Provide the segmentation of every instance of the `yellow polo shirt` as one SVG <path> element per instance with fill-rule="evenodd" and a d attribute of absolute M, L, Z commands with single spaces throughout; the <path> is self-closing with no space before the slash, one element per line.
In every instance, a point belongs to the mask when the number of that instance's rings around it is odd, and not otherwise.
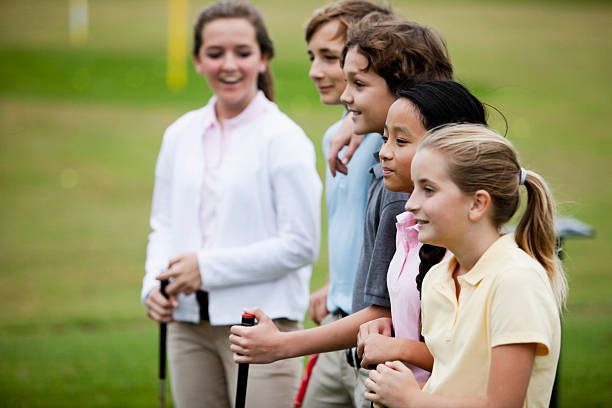
<path fill-rule="evenodd" d="M 486 395 L 492 348 L 499 345 L 522 343 L 537 343 L 536 355 L 524 407 L 548 407 L 560 351 L 560 319 L 557 306 L 547 274 L 541 265 L 517 246 L 512 233 L 501 237 L 490 246 L 470 271 L 458 278 L 461 289 L 458 302 L 452 275 L 457 260 L 452 257 L 431 269 L 425 278 L 422 287 L 422 333 L 428 346 L 434 357 L 433 371 L 424 388 L 427 393 L 448 396 L 469 396 Z"/>

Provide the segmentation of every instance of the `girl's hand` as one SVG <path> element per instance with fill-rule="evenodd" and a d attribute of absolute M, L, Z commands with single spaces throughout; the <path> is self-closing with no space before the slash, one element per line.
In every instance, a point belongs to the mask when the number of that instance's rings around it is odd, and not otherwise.
<path fill-rule="evenodd" d="M 200 289 L 202 284 L 198 261 L 196 252 L 183 254 L 170 260 L 168 269 L 157 277 L 159 281 L 171 278 L 175 278 L 166 288 L 166 293 L 169 295 L 171 304 L 178 305 L 176 298 L 180 292 L 189 295 Z"/>
<path fill-rule="evenodd" d="M 173 306 L 170 301 L 163 296 L 160 291 L 160 287 L 159 286 L 152 289 L 147 298 L 145 303 L 146 305 L 146 312 L 149 317 L 159 323 L 166 323 L 174 321 L 172 314 L 173 310 Z"/>
<path fill-rule="evenodd" d="M 254 314 L 258 322 L 255 326 L 247 327 L 240 325 L 231 326 L 229 340 L 231 344 L 230 348 L 234 355 L 234 362 L 239 363 L 271 363 L 284 357 L 279 353 L 280 345 L 282 345 L 284 333 L 280 332 L 272 320 L 257 307 L 252 309 L 245 309 L 245 312 Z"/>
<path fill-rule="evenodd" d="M 365 323 L 360 326 L 357 338 L 357 355 L 362 358 L 362 367 L 366 368 L 370 365 L 375 364 L 389 360 L 385 355 L 389 356 L 388 347 L 393 346 L 392 340 L 388 341 L 392 335 L 392 319 L 388 317 L 383 317 Z"/>
<path fill-rule="evenodd" d="M 376 370 L 371 370 L 368 379 L 364 382 L 368 390 L 365 394 L 366 399 L 380 405 L 391 408 L 404 408 L 413 406 L 421 392 L 420 388 L 411 370 L 399 361 L 395 361 L 377 365 Z"/>

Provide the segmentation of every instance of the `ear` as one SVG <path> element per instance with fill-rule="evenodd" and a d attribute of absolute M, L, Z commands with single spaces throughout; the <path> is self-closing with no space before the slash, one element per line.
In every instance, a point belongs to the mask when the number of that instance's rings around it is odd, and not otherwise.
<path fill-rule="evenodd" d="M 198 55 L 192 55 L 192 57 L 194 64 L 196 73 L 200 75 L 203 75 L 204 73 L 203 65 Z"/>
<path fill-rule="evenodd" d="M 487 214 L 489 208 L 491 203 L 491 196 L 487 191 L 483 190 L 478 190 L 473 194 L 472 199 L 472 203 L 468 213 L 468 217 L 470 221 L 477 221 Z"/>
<path fill-rule="evenodd" d="M 268 69 L 268 65 L 270 58 L 271 57 L 267 54 L 262 54 L 260 62 L 259 71 L 259 73 L 263 73 Z"/>

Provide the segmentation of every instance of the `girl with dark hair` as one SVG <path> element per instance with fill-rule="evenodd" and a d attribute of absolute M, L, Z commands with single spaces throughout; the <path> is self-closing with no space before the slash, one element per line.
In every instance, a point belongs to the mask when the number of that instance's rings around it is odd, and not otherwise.
<path fill-rule="evenodd" d="M 565 303 L 567 283 L 555 246 L 554 202 L 546 183 L 537 173 L 523 169 L 519 163 L 516 151 L 508 140 L 483 125 L 461 124 L 436 129 L 421 142 L 413 159 L 411 173 L 414 189 L 405 207 L 416 218 L 419 241 L 448 248 L 453 256 L 432 268 L 424 278 L 422 290 L 422 332 L 435 361 L 432 374 L 422 390 L 417 384 L 411 371 L 398 361 L 378 365 L 366 382 L 368 400 L 389 407 L 547 407 L 551 396 L 560 347 L 560 314 Z M 515 232 L 505 235 L 501 229 L 518 210 L 522 185 L 526 191 L 527 202 Z"/>
<path fill-rule="evenodd" d="M 391 306 L 391 317 L 384 317 L 362 324 L 358 336 L 358 353 L 362 358 L 362 366 L 367 367 L 387 361 L 402 360 L 410 367 L 419 383 L 425 382 L 429 376 L 433 362 L 430 354 L 420 339 L 420 283 L 431 266 L 441 261 L 447 250 L 443 248 L 419 244 L 412 215 L 406 212 L 397 216 L 396 250 L 387 273 L 387 284 Z M 451 81 L 429 81 L 410 88 L 396 91 L 399 98 L 390 107 L 385 124 L 382 147 L 379 154 L 382 167 L 385 187 L 392 191 L 413 192 L 410 167 L 418 145 L 428 130 L 450 123 L 468 123 L 487 124 L 483 104 L 461 84 Z"/>
<path fill-rule="evenodd" d="M 168 322 L 168 345 L 172 392 L 176 407 L 232 407 L 236 388 L 237 365 L 233 362 L 228 340 L 230 325 L 239 323 L 244 307 L 257 304 L 269 311 L 275 326 L 282 331 L 298 330 L 307 306 L 312 263 L 317 259 L 320 239 L 320 207 L 321 183 L 316 170 L 314 148 L 302 130 L 272 102 L 273 90 L 268 68 L 274 49 L 260 14 L 255 7 L 245 1 L 226 1 L 210 5 L 201 12 L 194 27 L 193 59 L 197 73 L 205 77 L 214 94 L 206 106 L 182 116 L 165 131 L 156 167 L 149 240 L 141 298 L 150 317 L 157 322 Z M 270 365 L 251 367 L 247 397 L 250 406 L 288 407 L 297 389 L 302 366 L 300 359 L 290 359 Z M 159 280 L 171 280 L 166 290 L 169 301 L 160 293 Z"/>

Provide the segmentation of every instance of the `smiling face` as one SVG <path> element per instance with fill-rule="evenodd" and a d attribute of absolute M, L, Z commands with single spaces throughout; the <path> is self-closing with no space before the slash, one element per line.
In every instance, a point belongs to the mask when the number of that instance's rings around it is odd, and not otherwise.
<path fill-rule="evenodd" d="M 415 187 L 406 205 L 406 210 L 412 212 L 419 226 L 419 241 L 425 243 L 452 249 L 463 240 L 470 223 L 469 215 L 473 202 L 472 196 L 463 193 L 451 179 L 448 173 L 445 158 L 441 153 L 428 149 L 424 149 L 417 152 L 412 161 L 412 179 Z"/>
<path fill-rule="evenodd" d="M 353 126 L 353 132 L 357 134 L 364 134 L 372 132 L 382 133 L 388 110 L 396 98 L 389 88 L 385 80 L 369 68 L 367 58 L 359 53 L 356 47 L 352 47 L 348 51 L 345 58 L 343 70 L 347 86 L 341 96 L 341 100 L 347 107 L 348 111 L 352 114 Z"/>
<path fill-rule="evenodd" d="M 230 118 L 237 115 L 249 104 L 256 94 L 258 75 L 267 69 L 268 56 L 262 55 L 255 37 L 255 29 L 250 22 L 242 18 L 220 18 L 207 23 L 202 30 L 203 43 L 197 55 L 193 57 L 197 73 L 205 77 L 209 85 L 218 98 L 216 108 L 219 119 Z"/>
<path fill-rule="evenodd" d="M 411 165 L 418 146 L 426 132 L 416 107 L 407 98 L 400 98 L 391 105 L 388 112 L 383 135 L 383 143 L 379 155 L 383 171 L 384 184 L 388 190 L 398 192 L 411 192 L 413 187 L 411 176 Z"/>
<path fill-rule="evenodd" d="M 340 24 L 336 19 L 320 26 L 312 36 L 308 44 L 308 56 L 311 62 L 311 66 L 309 72 L 309 76 L 315 84 L 319 93 L 321 103 L 328 105 L 335 105 L 340 104 L 340 96 L 344 90 L 345 86 L 344 75 L 340 63 L 340 59 L 344 43 L 342 37 L 337 35 Z"/>

